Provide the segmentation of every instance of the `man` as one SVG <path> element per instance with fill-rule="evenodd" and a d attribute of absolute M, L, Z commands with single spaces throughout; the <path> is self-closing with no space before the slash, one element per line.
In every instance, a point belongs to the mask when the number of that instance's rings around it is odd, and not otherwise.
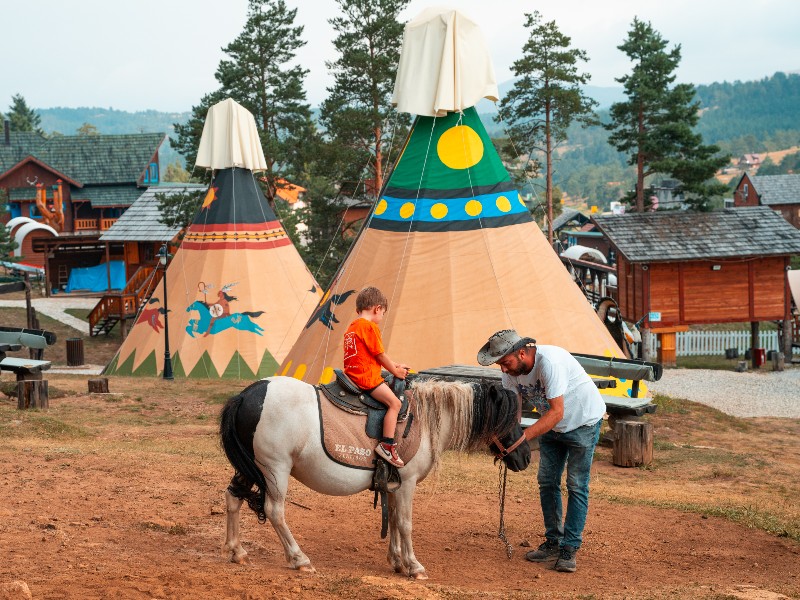
<path fill-rule="evenodd" d="M 537 346 L 535 339 L 519 336 L 515 330 L 502 330 L 492 335 L 478 353 L 477 361 L 484 366 L 496 363 L 501 367 L 503 387 L 517 393 L 523 405 L 532 403 L 541 417 L 524 431 L 527 441 L 539 436 L 540 454 L 538 480 L 546 541 L 525 556 L 531 562 L 548 562 L 554 559 L 556 571 L 571 572 L 576 571 L 576 552 L 580 547 L 588 509 L 590 470 L 605 408 L 604 402 L 592 380 L 573 356 L 563 348 L 547 345 Z M 562 522 L 561 479 L 566 464 L 568 499 L 566 515 Z"/>

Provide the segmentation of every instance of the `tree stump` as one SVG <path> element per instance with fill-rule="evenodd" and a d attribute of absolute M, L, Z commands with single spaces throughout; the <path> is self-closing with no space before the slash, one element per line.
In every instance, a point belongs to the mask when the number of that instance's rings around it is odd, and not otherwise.
<path fill-rule="evenodd" d="M 642 421 L 618 420 L 615 426 L 612 454 L 612 463 L 617 466 L 625 467 L 644 466 L 651 464 L 653 456 L 653 424 Z"/>
<path fill-rule="evenodd" d="M 48 380 L 23 380 L 17 382 L 18 404 L 18 409 L 29 409 L 33 408 L 40 409 L 49 409 Z"/>
<path fill-rule="evenodd" d="M 109 393 L 108 384 L 108 378 L 98 378 L 96 379 L 88 379 L 88 389 L 89 393 Z"/>

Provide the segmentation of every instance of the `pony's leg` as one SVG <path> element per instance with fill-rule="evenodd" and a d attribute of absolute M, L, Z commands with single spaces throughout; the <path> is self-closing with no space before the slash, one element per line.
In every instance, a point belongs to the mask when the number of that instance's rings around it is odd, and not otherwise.
<path fill-rule="evenodd" d="M 401 542 L 399 529 L 396 524 L 397 518 L 397 512 L 394 492 L 388 495 L 388 531 L 389 543 L 387 560 L 397 574 L 404 572 L 404 567 L 401 555 Z"/>
<path fill-rule="evenodd" d="M 412 538 L 412 520 L 413 498 L 417 481 L 412 480 L 404 481 L 402 485 L 394 494 L 394 508 L 393 529 L 396 529 L 400 548 L 400 562 L 410 576 L 416 579 L 428 579 L 425 569 L 417 560 L 413 551 Z"/>
<path fill-rule="evenodd" d="M 244 549 L 241 544 L 239 535 L 240 531 L 240 509 L 243 503 L 243 499 L 237 498 L 227 489 L 225 493 L 227 518 L 226 539 L 224 550 L 231 553 L 231 562 L 241 564 L 248 563 L 247 553 Z"/>
<path fill-rule="evenodd" d="M 287 493 L 289 474 L 288 470 L 284 473 L 276 469 L 273 472 L 275 485 L 272 495 L 277 499 L 271 499 L 269 493 L 266 498 L 265 507 L 266 515 L 283 545 L 285 557 L 290 567 L 301 571 L 316 572 L 310 560 L 302 551 L 293 536 L 285 520 L 285 498 Z"/>

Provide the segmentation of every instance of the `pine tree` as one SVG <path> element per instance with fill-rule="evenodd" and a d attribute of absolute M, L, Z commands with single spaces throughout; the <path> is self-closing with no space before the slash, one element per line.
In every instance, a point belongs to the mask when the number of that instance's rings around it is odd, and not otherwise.
<path fill-rule="evenodd" d="M 18 93 L 12 97 L 12 103 L 9 107 L 9 112 L 4 116 L 10 121 L 10 130 L 18 132 L 34 132 L 44 134 L 41 128 L 41 118 L 38 113 L 28 106 L 23 96 Z"/>
<path fill-rule="evenodd" d="M 590 75 L 578 72 L 577 63 L 588 59 L 585 51 L 570 47 L 571 38 L 561 33 L 554 20 L 543 24 L 541 14 L 536 11 L 527 15 L 525 26 L 531 30 L 529 38 L 523 48 L 523 57 L 515 62 L 512 69 L 517 79 L 512 88 L 501 102 L 496 121 L 508 123 L 511 137 L 521 150 L 528 154 L 538 150 L 544 153 L 548 240 L 553 244 L 553 156 L 555 148 L 566 140 L 567 129 L 574 120 L 589 123 L 594 122 L 593 110 L 597 103 L 584 95 L 580 87 L 589 81 Z"/>
<path fill-rule="evenodd" d="M 253 113 L 259 133 L 267 167 L 265 174 L 267 199 L 273 202 L 278 178 L 294 178 L 307 157 L 313 154 L 313 138 L 316 134 L 303 85 L 308 70 L 294 64 L 296 53 L 305 43 L 302 37 L 303 27 L 294 25 L 297 9 L 289 9 L 283 0 L 249 0 L 247 21 L 241 34 L 222 50 L 229 57 L 221 61 L 215 74 L 221 88 L 204 96 L 198 105 L 193 107 L 192 116 L 186 124 L 176 124 L 177 140 L 172 141 L 174 147 L 184 155 L 190 165 L 194 164 L 204 122 L 209 108 L 229 96 Z"/>
<path fill-rule="evenodd" d="M 331 164 L 331 175 L 340 181 L 359 182 L 366 178 L 373 181 L 374 194 L 379 193 L 385 179 L 387 168 L 398 154 L 407 129 L 408 117 L 392 109 L 391 102 L 404 26 L 397 19 L 410 0 L 337 0 L 343 14 L 330 21 L 337 35 L 333 42 L 340 58 L 325 64 L 334 76 L 334 85 L 328 89 L 329 95 L 322 106 L 320 120 L 326 131 L 327 141 L 336 148 L 335 164 Z M 353 195 L 363 193 L 362 189 L 353 191 Z"/>
<path fill-rule="evenodd" d="M 687 203 L 700 210 L 709 210 L 712 197 L 724 193 L 727 188 L 712 179 L 716 171 L 729 161 L 729 156 L 718 156 L 719 147 L 702 145 L 702 136 L 692 131 L 699 119 L 699 103 L 694 100 L 695 91 L 692 84 L 674 84 L 676 77 L 674 73 L 681 60 L 680 44 L 667 51 L 668 42 L 648 23 L 635 18 L 627 38 L 619 47 L 634 63 L 631 73 L 615 80 L 624 85 L 627 101 L 614 103 L 610 110 L 611 122 L 604 126 L 611 132 L 608 142 L 618 150 L 629 155 L 629 164 L 636 166 L 637 178 L 635 191 L 626 199 L 635 201 L 636 210 L 642 212 L 645 207 L 645 178 L 657 173 L 667 174 L 681 182 Z"/>

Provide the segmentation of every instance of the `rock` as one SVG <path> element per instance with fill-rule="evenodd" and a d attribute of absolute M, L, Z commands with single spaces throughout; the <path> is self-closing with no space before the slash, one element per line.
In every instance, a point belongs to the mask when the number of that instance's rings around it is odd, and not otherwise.
<path fill-rule="evenodd" d="M 17 580 L 0 585 L 0 600 L 32 600 L 33 596 L 26 582 Z"/>

